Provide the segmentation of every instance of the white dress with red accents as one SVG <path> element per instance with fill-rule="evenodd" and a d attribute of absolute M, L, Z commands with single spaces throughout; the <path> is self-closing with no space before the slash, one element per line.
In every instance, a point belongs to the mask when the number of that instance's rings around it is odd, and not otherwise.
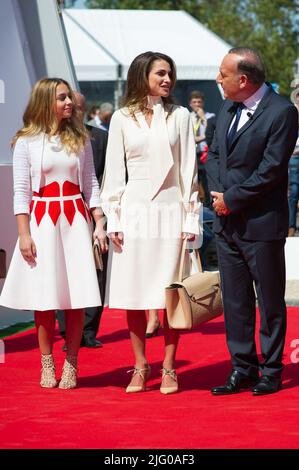
<path fill-rule="evenodd" d="M 74 154 L 67 154 L 60 143 L 59 137 L 54 136 L 50 141 L 46 138 L 41 165 L 41 181 L 39 193 L 34 191 L 30 207 L 31 214 L 30 221 L 31 236 L 35 243 L 37 251 L 36 263 L 30 265 L 23 259 L 17 242 L 0 299 L 0 304 L 10 308 L 43 311 L 57 309 L 75 309 L 102 305 L 101 301 L 92 249 L 92 226 L 90 214 L 80 192 L 78 176 L 78 157 Z"/>

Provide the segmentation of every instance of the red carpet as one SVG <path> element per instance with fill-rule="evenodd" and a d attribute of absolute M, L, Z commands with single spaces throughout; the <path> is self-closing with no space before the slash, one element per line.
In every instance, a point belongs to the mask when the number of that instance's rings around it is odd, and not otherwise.
<path fill-rule="evenodd" d="M 9 449 L 22 448 L 79 448 L 142 448 L 146 449 L 171 448 L 258 448 L 299 448 L 299 364 L 291 362 L 291 352 L 299 361 L 299 349 L 297 354 L 290 342 L 299 337 L 299 307 L 288 308 L 288 330 L 284 361 L 286 365 L 283 378 L 283 391 L 266 397 L 253 397 L 249 391 L 229 397 L 215 397 L 210 394 L 210 388 L 223 382 L 230 370 L 229 356 L 226 348 L 223 321 L 217 319 L 194 331 L 183 334 L 178 352 L 178 372 L 181 393 L 163 397 L 159 392 L 161 363 L 163 350 L 163 339 L 161 335 L 148 341 L 148 356 L 153 372 L 147 393 L 127 394 L 123 391 L 130 377 L 125 371 L 132 367 L 133 362 L 124 315 L 119 311 L 105 311 L 102 319 L 100 339 L 104 342 L 104 349 L 93 350 L 82 348 L 80 354 L 80 369 L 79 388 L 69 391 L 57 389 L 47 390 L 39 388 L 39 371 L 40 367 L 35 332 L 31 330 L 5 339 L 6 363 L 0 365 L 1 390 L 0 395 L 0 447 Z M 56 367 L 59 377 L 64 356 L 61 350 L 62 341 L 57 334 L 55 347 Z"/>

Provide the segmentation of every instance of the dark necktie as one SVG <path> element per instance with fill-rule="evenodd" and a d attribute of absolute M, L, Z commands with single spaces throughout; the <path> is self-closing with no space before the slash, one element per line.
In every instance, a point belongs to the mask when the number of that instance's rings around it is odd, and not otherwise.
<path fill-rule="evenodd" d="M 243 103 L 239 103 L 237 107 L 235 116 L 235 120 L 232 126 L 227 135 L 227 145 L 228 151 L 230 148 L 232 143 L 235 136 L 237 132 L 238 126 L 242 111 L 245 107 Z"/>

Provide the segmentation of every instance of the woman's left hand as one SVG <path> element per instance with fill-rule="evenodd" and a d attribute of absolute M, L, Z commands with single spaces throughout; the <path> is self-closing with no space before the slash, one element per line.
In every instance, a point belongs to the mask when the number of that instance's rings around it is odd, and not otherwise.
<path fill-rule="evenodd" d="M 101 250 L 102 253 L 106 253 L 108 251 L 109 247 L 108 243 L 108 239 L 106 235 L 106 231 L 103 228 L 101 224 L 97 224 L 95 229 L 93 233 L 93 240 L 98 239 L 99 241 L 100 246 Z"/>
<path fill-rule="evenodd" d="M 187 236 L 187 240 L 190 241 L 194 241 L 195 239 L 195 234 L 192 234 L 183 232 L 182 235 L 182 239 L 184 240 Z"/>

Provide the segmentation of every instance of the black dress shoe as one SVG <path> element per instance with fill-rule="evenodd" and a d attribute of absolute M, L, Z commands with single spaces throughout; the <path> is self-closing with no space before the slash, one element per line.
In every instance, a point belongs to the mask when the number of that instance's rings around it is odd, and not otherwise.
<path fill-rule="evenodd" d="M 103 346 L 103 345 L 99 340 L 88 338 L 84 338 L 84 346 L 88 348 L 102 348 Z"/>
<path fill-rule="evenodd" d="M 262 376 L 258 383 L 253 387 L 252 391 L 253 395 L 264 395 L 274 393 L 280 390 L 282 385 L 281 379 L 276 377 L 264 375 L 265 376 Z"/>
<path fill-rule="evenodd" d="M 226 395 L 238 393 L 243 389 L 251 388 L 253 386 L 258 382 L 258 376 L 248 376 L 234 369 L 227 380 L 226 384 L 222 386 L 212 388 L 210 392 L 214 395 Z"/>

